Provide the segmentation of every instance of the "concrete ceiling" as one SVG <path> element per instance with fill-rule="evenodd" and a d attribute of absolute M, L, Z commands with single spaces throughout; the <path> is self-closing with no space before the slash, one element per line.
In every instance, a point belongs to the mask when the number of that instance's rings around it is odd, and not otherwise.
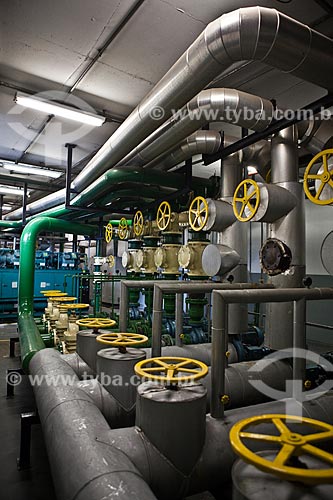
<path fill-rule="evenodd" d="M 124 23 L 129 11 L 137 4 L 138 0 L 40 0 L 0 2 L 0 158 L 51 167 L 64 171 L 66 163 L 65 142 L 75 142 L 74 159 L 77 172 L 116 129 L 120 123 L 152 88 L 210 21 L 224 13 L 243 6 L 258 5 L 276 8 L 328 35 L 333 35 L 332 0 L 291 0 L 288 4 L 273 0 L 259 1 L 229 0 L 144 0 L 130 19 Z M 214 86 L 233 86 L 237 77 L 237 87 L 265 97 L 277 99 L 280 106 L 297 107 L 308 103 L 324 94 L 323 90 L 260 64 L 253 64 L 230 75 L 224 75 L 215 82 Z M 82 99 L 80 106 L 85 109 L 89 106 L 108 117 L 102 127 L 79 129 L 68 120 L 48 119 L 47 115 L 17 106 L 13 101 L 16 89 L 30 92 L 61 91 L 69 104 L 72 98 Z M 123 23 L 121 30 L 83 78 L 79 79 L 102 47 Z M 52 186 L 62 185 L 64 177 L 52 182 Z M 42 191 L 32 192 L 32 198 L 44 195 Z M 67 95 L 74 84 L 73 93 Z"/>

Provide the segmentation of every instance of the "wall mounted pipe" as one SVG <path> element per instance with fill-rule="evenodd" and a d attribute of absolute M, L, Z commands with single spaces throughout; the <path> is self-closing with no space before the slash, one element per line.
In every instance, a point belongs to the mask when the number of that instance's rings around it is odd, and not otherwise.
<path fill-rule="evenodd" d="M 258 60 L 266 64 L 332 91 L 333 85 L 330 76 L 333 65 L 333 40 L 311 29 L 307 26 L 275 10 L 261 7 L 249 7 L 228 13 L 210 23 L 193 43 L 125 121 L 109 139 L 76 178 L 72 186 L 79 192 L 108 169 L 114 166 L 170 116 L 173 109 L 178 109 L 183 106 L 217 76 L 239 61 Z M 53 195 L 53 206 L 62 203 L 66 193 L 62 190 Z M 158 106 L 164 110 L 163 117 L 159 120 L 153 120 L 150 113 Z M 15 211 L 8 215 L 8 219 L 21 217 L 21 211 Z"/>
<path fill-rule="evenodd" d="M 299 306 L 294 306 L 297 311 L 296 318 L 294 324 L 294 339 L 298 343 L 292 347 L 299 348 L 304 348 L 305 342 L 305 328 L 295 323 L 306 316 L 304 310 L 306 300 L 318 300 L 333 299 L 333 288 L 315 288 L 311 289 L 289 288 L 283 288 L 270 290 L 252 290 L 248 289 L 241 292 L 234 290 L 213 290 L 212 332 L 212 363 L 211 367 L 212 375 L 211 400 L 211 415 L 215 418 L 222 418 L 224 414 L 224 407 L 221 399 L 225 393 L 226 388 L 225 383 L 225 371 L 228 363 L 226 355 L 228 327 L 228 308 L 229 304 L 240 303 L 246 304 L 260 302 L 291 302 L 302 301 Z M 297 380 L 304 380 L 304 365 L 300 363 L 296 362 L 297 374 L 294 370 L 294 375 L 297 375 Z"/>
<path fill-rule="evenodd" d="M 46 217 L 40 217 L 33 220 L 26 225 L 22 233 L 20 243 L 20 257 L 18 299 L 18 326 L 20 338 L 22 365 L 24 370 L 28 371 L 28 367 L 31 359 L 37 351 L 42 350 L 45 346 L 33 318 L 33 308 L 34 286 L 36 241 L 39 233 L 43 231 L 58 232 L 62 232 L 94 236 L 98 230 L 95 226 L 83 225 Z"/>

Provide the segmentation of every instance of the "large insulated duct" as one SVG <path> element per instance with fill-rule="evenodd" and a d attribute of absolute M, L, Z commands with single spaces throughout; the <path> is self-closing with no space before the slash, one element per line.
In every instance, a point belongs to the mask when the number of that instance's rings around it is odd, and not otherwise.
<path fill-rule="evenodd" d="M 220 149 L 222 142 L 221 134 L 217 131 L 200 130 L 187 137 L 174 147 L 160 155 L 149 163 L 145 165 L 146 169 L 157 167 L 163 170 L 168 170 L 182 162 L 199 154 L 214 154 Z"/>
<path fill-rule="evenodd" d="M 76 375 L 70 367 L 64 373 L 64 364 L 56 351 L 48 349 L 37 354 L 30 364 L 30 372 L 32 376 L 39 377 L 42 382 L 33 386 L 39 414 L 46 442 L 46 446 L 58 499 L 65 500 L 99 500 L 116 498 L 120 500 L 157 500 L 128 456 L 105 441 L 110 428 L 91 396 L 82 389 L 76 386 Z M 63 376 L 68 380 L 72 379 L 72 383 L 59 381 L 48 388 L 47 381 L 58 375 L 61 367 Z M 59 433 L 61 428 L 61 438 Z"/>
<path fill-rule="evenodd" d="M 132 113 L 108 140 L 77 177 L 71 186 L 79 192 L 108 169 L 114 166 L 160 125 L 171 116 L 173 110 L 179 109 L 205 87 L 218 75 L 232 66 L 237 61 L 256 60 L 333 91 L 333 84 L 330 76 L 333 65 L 333 41 L 303 24 L 275 10 L 262 7 L 249 7 L 228 13 L 209 24 L 206 28 Z M 63 202 L 65 192 L 61 190 L 53 195 L 53 206 Z M 160 119 L 153 119 L 154 109 L 163 109 Z M 22 211 L 14 211 L 7 218 L 12 219 L 21 217 Z"/>
<path fill-rule="evenodd" d="M 233 89 L 221 88 L 215 88 L 202 91 L 177 113 L 152 134 L 120 162 L 120 165 L 144 165 L 154 159 L 165 151 L 173 147 L 181 140 L 187 137 L 195 131 L 211 122 L 223 122 L 238 125 L 256 131 L 260 131 L 266 128 L 272 122 L 274 110 L 271 101 L 254 95 Z"/>
<path fill-rule="evenodd" d="M 302 184 L 298 182 L 298 160 L 297 137 L 297 126 L 292 126 L 280 132 L 272 138 L 272 184 L 282 187 L 291 193 L 297 201 L 296 206 L 288 214 L 269 225 L 269 237 L 279 240 L 290 248 L 292 255 L 291 267 L 288 271 L 275 276 L 270 276 L 269 281 L 277 288 L 294 288 L 303 286 L 302 281 L 305 275 L 305 219 L 304 196 Z M 289 303 L 273 303 L 266 306 L 266 345 L 276 350 L 292 347 L 293 343 L 293 306 Z"/>
<path fill-rule="evenodd" d="M 40 217 L 33 220 L 26 225 L 22 233 L 20 243 L 20 256 L 18 298 L 18 327 L 20 338 L 21 356 L 23 369 L 28 371 L 29 362 L 37 351 L 46 348 L 33 317 L 34 282 L 36 242 L 38 234 L 43 231 L 58 232 L 94 236 L 98 233 L 98 228 L 87 225 L 82 225 L 74 223 L 46 217 Z"/>

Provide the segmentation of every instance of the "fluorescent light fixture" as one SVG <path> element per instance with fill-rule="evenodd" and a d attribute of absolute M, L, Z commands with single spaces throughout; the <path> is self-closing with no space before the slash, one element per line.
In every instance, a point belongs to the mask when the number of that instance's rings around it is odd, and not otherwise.
<path fill-rule="evenodd" d="M 4 161 L 0 160 L 0 166 L 2 162 L 3 168 L 15 172 L 23 174 L 30 174 L 48 177 L 56 179 L 62 175 L 62 172 L 55 171 L 37 167 L 32 165 L 22 164 L 17 164 L 13 162 Z"/>
<path fill-rule="evenodd" d="M 6 204 L 2 205 L 2 210 L 6 211 L 11 210 L 12 210 L 15 208 L 11 205 Z"/>
<path fill-rule="evenodd" d="M 0 185 L 0 194 L 9 194 L 19 196 L 24 196 L 24 190 L 19 188 L 15 188 L 2 185 Z"/>
<path fill-rule="evenodd" d="M 93 126 L 101 126 L 105 121 L 105 117 L 85 111 L 80 111 L 68 106 L 43 99 L 39 97 L 31 96 L 27 94 L 17 93 L 14 101 L 19 105 L 46 113 L 46 114 L 58 116 L 64 118 Z"/>

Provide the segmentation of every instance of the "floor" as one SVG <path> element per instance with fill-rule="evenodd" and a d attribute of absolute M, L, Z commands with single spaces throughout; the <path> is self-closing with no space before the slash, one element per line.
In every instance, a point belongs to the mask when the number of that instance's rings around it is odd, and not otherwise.
<path fill-rule="evenodd" d="M 19 454 L 20 436 L 20 413 L 29 412 L 35 410 L 32 390 L 27 379 L 23 378 L 22 383 L 15 388 L 15 394 L 13 398 L 6 399 L 6 372 L 8 368 L 20 368 L 19 344 L 16 344 L 16 358 L 9 358 L 9 338 L 17 335 L 16 330 L 16 325 L 0 325 L 0 448 L 0 477 L 1 491 L 0 496 L 1 500 L 55 500 L 55 495 L 47 457 L 40 425 L 34 425 L 32 429 L 31 450 L 31 469 L 18 471 L 16 462 Z"/>

